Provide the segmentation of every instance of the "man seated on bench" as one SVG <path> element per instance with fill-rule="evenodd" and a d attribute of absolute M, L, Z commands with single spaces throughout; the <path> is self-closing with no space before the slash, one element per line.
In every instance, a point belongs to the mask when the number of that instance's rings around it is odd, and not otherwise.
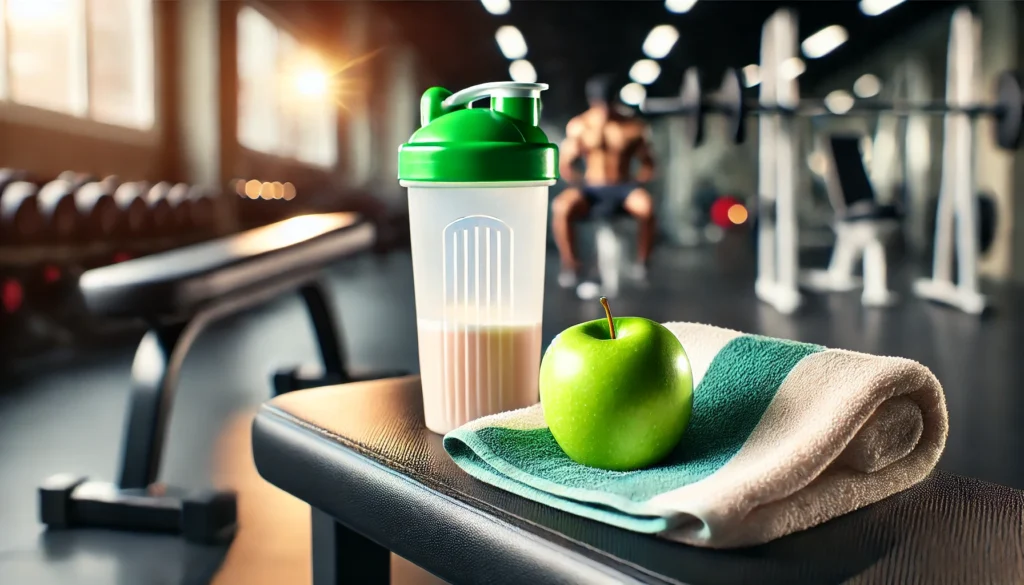
<path fill-rule="evenodd" d="M 632 276 L 640 281 L 646 278 L 646 265 L 653 243 L 655 226 L 654 207 L 651 195 L 642 185 L 653 178 L 654 164 L 647 123 L 618 111 L 615 101 L 616 87 L 613 76 L 601 75 L 587 82 L 586 93 L 590 106 L 588 110 L 572 119 L 567 125 L 566 138 L 560 148 L 560 174 L 570 185 L 553 200 L 552 226 L 561 261 L 559 284 L 566 289 L 576 286 L 580 265 L 574 245 L 573 223 L 590 215 L 601 218 L 609 218 L 624 212 L 638 221 L 638 261 Z M 585 163 L 585 172 L 580 182 L 573 165 L 582 159 Z M 637 173 L 632 175 L 633 160 L 640 162 Z"/>

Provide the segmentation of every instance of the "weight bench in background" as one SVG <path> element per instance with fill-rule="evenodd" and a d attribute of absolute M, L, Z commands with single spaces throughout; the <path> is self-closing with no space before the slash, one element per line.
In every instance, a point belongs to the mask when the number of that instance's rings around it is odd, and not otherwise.
<path fill-rule="evenodd" d="M 92 270 L 82 274 L 79 286 L 89 312 L 99 316 L 143 319 L 149 326 L 136 351 L 131 374 L 131 393 L 125 425 L 120 476 L 117 484 L 100 483 L 67 474 L 50 477 L 39 490 L 41 521 L 50 528 L 95 527 L 180 533 L 193 542 L 216 542 L 232 536 L 236 522 L 236 499 L 232 492 L 183 493 L 156 485 L 163 447 L 180 367 L 196 336 L 210 323 L 293 291 L 299 291 L 311 318 L 323 364 L 323 375 L 303 378 L 296 369 L 274 374 L 274 393 L 357 380 L 347 369 L 342 343 L 327 292 L 318 278 L 323 268 L 339 260 L 373 248 L 376 229 L 354 213 L 334 213 L 298 217 L 235 235 Z M 397 375 L 384 373 L 364 379 Z"/>
<path fill-rule="evenodd" d="M 855 263 L 863 256 L 863 284 L 862 303 L 866 306 L 887 306 L 896 302 L 896 295 L 888 289 L 885 242 L 900 229 L 900 217 L 895 207 L 877 203 L 874 190 L 864 165 L 859 135 L 831 135 L 828 141 L 829 166 L 826 175 L 826 189 L 836 214 L 836 241 L 828 270 L 806 270 L 802 275 L 802 283 L 806 288 L 819 292 L 835 292 L 850 291 L 860 285 L 860 280 L 854 276 Z"/>

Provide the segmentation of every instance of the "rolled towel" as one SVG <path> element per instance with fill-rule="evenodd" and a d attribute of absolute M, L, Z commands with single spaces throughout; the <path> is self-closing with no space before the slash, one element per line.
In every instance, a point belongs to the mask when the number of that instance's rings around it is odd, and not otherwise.
<path fill-rule="evenodd" d="M 444 439 L 444 447 L 458 465 L 477 479 L 556 508 L 631 530 L 705 547 L 730 548 L 763 543 L 822 523 L 878 501 L 914 485 L 931 473 L 944 447 L 948 428 L 944 396 L 938 380 L 925 366 L 907 359 L 876 356 L 742 333 L 701 324 L 666 323 L 682 343 L 690 359 L 695 385 L 692 421 L 678 446 L 665 460 L 651 468 L 627 472 L 601 470 L 575 463 L 560 449 L 546 425 L 540 405 L 479 419 L 450 432 Z"/>

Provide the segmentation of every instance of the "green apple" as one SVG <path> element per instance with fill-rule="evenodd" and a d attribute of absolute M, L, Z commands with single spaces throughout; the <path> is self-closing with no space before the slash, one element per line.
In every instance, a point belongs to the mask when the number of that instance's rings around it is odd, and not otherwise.
<path fill-rule="evenodd" d="M 608 318 L 575 325 L 557 335 L 545 352 L 540 368 L 539 391 L 545 419 L 557 443 L 572 460 L 588 466 L 619 471 L 634 470 L 655 464 L 669 454 L 680 440 L 691 418 L 692 406 L 692 376 L 689 361 L 682 345 L 675 335 L 661 324 L 639 317 L 612 318 L 606 299 L 601 298 Z"/>

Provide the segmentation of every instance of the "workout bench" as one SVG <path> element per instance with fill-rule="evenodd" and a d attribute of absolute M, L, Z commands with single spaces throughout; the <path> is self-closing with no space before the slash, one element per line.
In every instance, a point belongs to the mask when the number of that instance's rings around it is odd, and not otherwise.
<path fill-rule="evenodd" d="M 818 292 L 839 292 L 852 290 L 861 283 L 853 275 L 856 261 L 863 256 L 863 284 L 862 303 L 866 306 L 888 306 L 895 302 L 897 296 L 888 289 L 885 243 L 900 229 L 900 216 L 896 207 L 877 203 L 876 194 L 864 165 L 859 135 L 831 135 L 828 140 L 829 165 L 826 174 L 826 189 L 836 215 L 836 242 L 828 270 L 807 270 L 801 275 L 804 286 Z"/>
<path fill-rule="evenodd" d="M 125 425 L 119 483 L 97 483 L 67 473 L 49 478 L 39 489 L 41 521 L 51 528 L 94 527 L 179 533 L 191 542 L 214 543 L 232 537 L 236 523 L 236 500 L 233 492 L 184 493 L 157 485 L 161 456 L 180 368 L 194 340 L 208 324 L 293 291 L 299 291 L 310 316 L 323 363 L 323 376 L 302 377 L 296 369 L 274 373 L 274 393 L 357 380 L 348 370 L 334 312 L 318 275 L 333 262 L 370 249 L 375 241 L 375 228 L 355 213 L 334 213 L 297 217 L 243 233 L 88 271 L 80 279 L 79 287 L 89 311 L 102 317 L 143 319 L 150 327 L 137 348 L 131 372 L 131 393 Z M 382 373 L 361 380 L 400 374 Z"/>

